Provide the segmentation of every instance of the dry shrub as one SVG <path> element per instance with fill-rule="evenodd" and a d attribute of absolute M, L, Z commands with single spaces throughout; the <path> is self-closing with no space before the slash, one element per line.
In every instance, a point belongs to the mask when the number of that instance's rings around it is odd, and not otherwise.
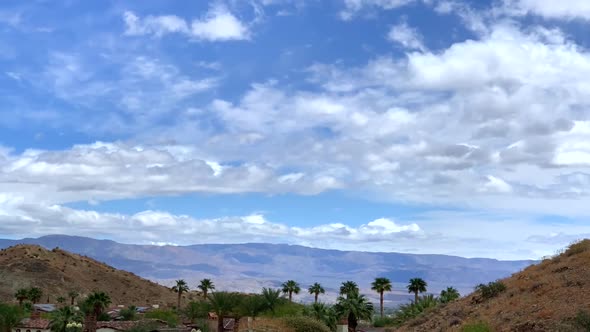
<path fill-rule="evenodd" d="M 538 314 L 538 318 L 543 319 L 548 319 L 552 318 L 554 314 L 552 310 L 546 309 L 542 309 Z"/>
<path fill-rule="evenodd" d="M 590 250 L 590 240 L 586 239 L 585 240 L 577 241 L 569 245 L 565 252 L 565 255 L 569 257 L 580 254 L 582 253 Z"/>
<path fill-rule="evenodd" d="M 281 319 L 263 318 L 257 318 L 251 322 L 250 328 L 256 332 L 294 332 L 296 331 L 292 328 L 287 327 Z M 240 320 L 240 331 L 248 331 L 248 323 L 246 318 Z"/>

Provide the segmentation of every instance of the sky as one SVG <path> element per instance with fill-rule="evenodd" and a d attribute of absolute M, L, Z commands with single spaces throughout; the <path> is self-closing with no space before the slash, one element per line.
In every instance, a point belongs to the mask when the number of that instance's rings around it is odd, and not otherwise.
<path fill-rule="evenodd" d="M 504 259 L 535 259 L 555 253 L 571 242 L 590 235 L 590 1 L 575 0 L 261 0 L 169 1 L 4 0 L 0 5 L 0 237 L 14 239 L 55 234 L 79 235 L 128 243 L 167 245 L 261 242 L 294 244 L 333 249 L 455 255 Z"/>

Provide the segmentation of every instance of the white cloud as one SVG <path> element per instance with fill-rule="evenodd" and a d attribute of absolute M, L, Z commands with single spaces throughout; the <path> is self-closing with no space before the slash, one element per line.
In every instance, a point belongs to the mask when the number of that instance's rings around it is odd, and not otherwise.
<path fill-rule="evenodd" d="M 244 40 L 249 39 L 250 33 L 247 25 L 242 22 L 227 9 L 227 7 L 220 5 L 216 5 L 211 8 L 201 19 L 195 19 L 189 23 L 184 19 L 174 15 L 152 16 L 147 16 L 142 19 L 132 12 L 128 11 L 124 13 L 124 19 L 126 26 L 125 34 L 130 35 L 153 35 L 157 37 L 161 37 L 167 34 L 176 33 L 183 34 L 197 40 L 214 41 Z"/>
<path fill-rule="evenodd" d="M 503 5 L 503 10 L 512 15 L 525 15 L 530 14 L 544 17 L 550 19 L 567 19 L 565 20 L 577 19 L 590 20 L 590 2 L 582 0 L 563 0 L 559 1 L 551 0 L 504 0 Z"/>
<path fill-rule="evenodd" d="M 351 19 L 361 11 L 367 9 L 375 8 L 387 10 L 395 9 L 401 7 L 405 6 L 414 2 L 414 0 L 344 0 L 344 5 L 345 9 L 340 12 L 341 19 L 347 20 Z"/>
<path fill-rule="evenodd" d="M 398 43 L 404 47 L 411 50 L 416 50 L 425 51 L 426 49 L 423 43 L 423 39 L 419 32 L 415 29 L 410 27 L 407 23 L 404 22 L 397 25 L 391 27 L 388 35 L 388 39 L 393 42 Z"/>

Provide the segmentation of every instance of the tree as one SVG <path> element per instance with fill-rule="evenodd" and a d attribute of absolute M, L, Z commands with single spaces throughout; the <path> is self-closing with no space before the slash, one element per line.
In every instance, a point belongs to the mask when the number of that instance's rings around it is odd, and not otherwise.
<path fill-rule="evenodd" d="M 266 310 L 270 310 L 273 316 L 274 316 L 276 307 L 281 301 L 281 290 L 279 289 L 263 288 L 262 293 L 262 297 L 264 298 L 265 304 L 265 308 Z"/>
<path fill-rule="evenodd" d="M 202 280 L 201 280 L 199 285 L 198 288 L 202 291 L 204 300 L 205 299 L 207 299 L 207 295 L 210 290 L 215 290 L 215 286 L 213 282 L 209 279 L 204 279 Z"/>
<path fill-rule="evenodd" d="M 415 295 L 415 302 L 419 301 L 418 300 L 419 294 L 427 291 L 426 286 L 427 288 L 427 284 L 423 279 L 419 278 L 411 278 L 407 287 L 409 293 L 414 293 Z"/>
<path fill-rule="evenodd" d="M 341 296 L 345 296 L 347 297 L 352 294 L 359 293 L 359 288 L 357 284 L 353 281 L 345 281 L 347 282 L 343 282 L 340 288 L 340 294 Z"/>
<path fill-rule="evenodd" d="M 254 319 L 267 309 L 267 304 L 266 300 L 263 295 L 258 294 L 250 296 L 243 296 L 243 297 L 238 308 L 238 312 L 243 316 L 251 317 Z"/>
<path fill-rule="evenodd" d="M 292 294 L 294 293 L 298 295 L 301 289 L 298 283 L 293 280 L 288 280 L 288 281 L 282 284 L 282 292 L 289 295 L 288 296 L 289 302 L 292 302 Z"/>
<path fill-rule="evenodd" d="M 457 289 L 453 287 L 447 287 L 446 289 L 441 291 L 440 295 L 440 299 L 441 303 L 447 303 L 453 301 L 457 299 L 461 296 Z"/>
<path fill-rule="evenodd" d="M 61 296 L 57 298 L 56 301 L 58 304 L 63 305 L 66 301 L 67 300 L 63 297 Z"/>
<path fill-rule="evenodd" d="M 335 309 L 338 317 L 347 317 L 349 330 L 356 331 L 359 320 L 371 320 L 374 312 L 373 304 L 363 295 L 362 295 L 357 292 L 348 292 L 345 297 L 341 295 L 338 299 Z"/>
<path fill-rule="evenodd" d="M 226 316 L 230 315 L 235 312 L 236 307 L 239 306 L 241 298 L 235 293 L 225 292 L 213 292 L 209 298 L 212 310 L 216 313 L 218 321 L 218 332 L 223 332 L 224 330 L 223 321 Z M 235 316 L 236 322 L 234 323 L 239 324 L 239 319 Z"/>
<path fill-rule="evenodd" d="M 52 332 L 67 332 L 67 325 L 70 323 L 76 322 L 78 316 L 75 312 L 69 305 L 58 310 L 53 312 L 51 315 L 50 328 Z"/>
<path fill-rule="evenodd" d="M 304 315 L 311 317 L 322 322 L 332 330 L 335 330 L 338 318 L 334 309 L 334 308 L 324 303 L 318 302 L 306 307 L 303 312 Z"/>
<path fill-rule="evenodd" d="M 22 307 L 16 306 L 0 303 L 0 332 L 10 332 L 14 326 L 18 324 L 23 317 Z"/>
<path fill-rule="evenodd" d="M 176 280 L 176 285 L 172 287 L 172 291 L 173 291 L 178 294 L 177 305 L 177 310 L 180 310 L 182 294 L 189 291 L 189 288 L 186 282 L 186 281 L 182 280 Z"/>
<path fill-rule="evenodd" d="M 318 300 L 319 294 L 325 294 L 325 289 L 317 282 L 310 286 L 308 290 L 310 294 L 314 294 L 314 303 L 318 303 Z"/>
<path fill-rule="evenodd" d="M 384 316 L 384 292 L 388 292 L 392 291 L 392 285 L 391 281 L 387 278 L 381 277 L 379 277 L 375 279 L 375 280 L 372 284 L 372 288 L 370 288 L 380 294 L 380 317 L 383 318 Z"/>
<path fill-rule="evenodd" d="M 70 298 L 71 303 L 70 303 L 72 307 L 75 303 L 75 299 L 79 296 L 79 293 L 75 291 L 71 291 L 68 293 L 68 297 Z"/>
<path fill-rule="evenodd" d="M 109 295 L 104 292 L 94 292 L 88 296 L 84 302 L 83 306 L 87 314 L 94 314 L 97 318 L 103 313 L 104 309 L 108 307 L 111 303 L 111 299 Z"/>
<path fill-rule="evenodd" d="M 137 307 L 132 305 L 127 308 L 120 310 L 120 315 L 123 319 L 125 321 L 132 321 L 136 319 L 137 311 Z"/>
<path fill-rule="evenodd" d="M 31 287 L 33 288 L 28 289 L 28 299 L 34 304 L 38 303 L 42 297 L 43 295 L 43 291 L 39 288 L 35 287 Z"/>
<path fill-rule="evenodd" d="M 189 319 L 191 323 L 194 323 L 196 319 L 203 318 L 203 319 L 207 317 L 208 312 L 210 311 L 210 307 L 209 303 L 205 302 L 198 302 L 192 301 L 190 302 L 189 302 L 184 311 L 184 315 Z"/>
<path fill-rule="evenodd" d="M 27 289 L 22 288 L 17 290 L 14 296 L 19 302 L 19 306 L 23 307 L 22 306 L 24 301 L 28 299 L 29 295 L 29 293 Z"/>

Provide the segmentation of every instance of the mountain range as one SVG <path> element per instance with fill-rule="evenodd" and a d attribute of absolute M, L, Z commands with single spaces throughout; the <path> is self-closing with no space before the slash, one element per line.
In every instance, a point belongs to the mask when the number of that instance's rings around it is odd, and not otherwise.
<path fill-rule="evenodd" d="M 308 301 L 312 298 L 306 292 L 307 286 L 315 282 L 321 283 L 327 289 L 323 299 L 329 301 L 336 298 L 340 283 L 349 280 L 357 282 L 363 292 L 376 297 L 370 289 L 370 283 L 376 277 L 388 277 L 393 283 L 394 291 L 386 296 L 386 305 L 391 306 L 406 301 L 410 297 L 405 288 L 409 278 L 420 277 L 428 282 L 430 292 L 436 293 L 448 286 L 453 286 L 463 294 L 470 293 L 475 285 L 506 277 L 536 262 L 533 261 L 502 261 L 484 258 L 466 258 L 443 255 L 422 255 L 399 253 L 381 253 L 327 250 L 294 245 L 253 243 L 245 244 L 208 244 L 185 246 L 164 246 L 124 244 L 106 240 L 58 235 L 16 240 L 0 239 L 0 248 L 5 248 L 18 244 L 32 244 L 52 249 L 57 247 L 81 255 L 85 255 L 119 269 L 128 271 L 150 280 L 169 286 L 177 279 L 184 279 L 195 289 L 200 279 L 213 278 L 218 290 L 234 290 L 244 292 L 259 292 L 262 287 L 279 287 L 282 282 L 292 278 L 302 285 L 302 293 L 294 298 L 299 301 Z"/>

